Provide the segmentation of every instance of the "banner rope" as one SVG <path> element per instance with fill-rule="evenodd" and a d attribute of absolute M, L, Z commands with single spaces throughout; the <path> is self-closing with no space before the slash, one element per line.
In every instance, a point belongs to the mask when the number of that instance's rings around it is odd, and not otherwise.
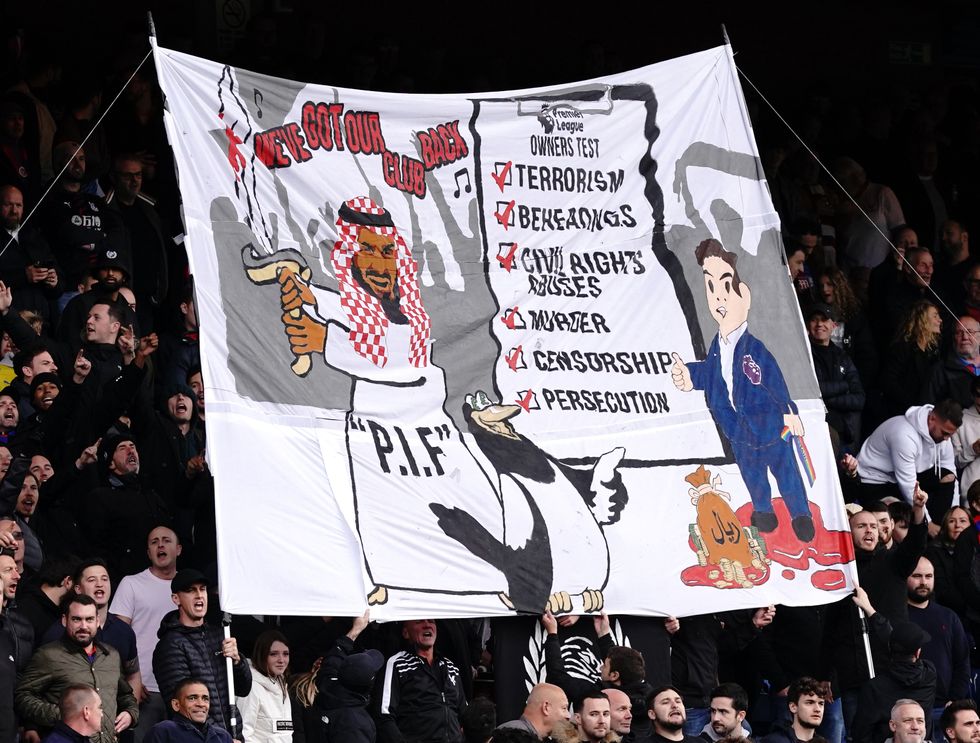
<path fill-rule="evenodd" d="M 929 291 L 937 301 L 949 314 L 961 328 L 966 329 L 957 316 L 930 284 L 922 283 L 922 277 L 892 242 L 889 236 L 884 233 L 881 229 L 848 191 L 842 185 L 824 163 L 744 72 L 739 66 L 735 65 L 736 70 L 814 159 L 822 169 L 850 200 L 858 210 L 879 233 L 895 253 L 901 257 L 902 261 Z"/>
<path fill-rule="evenodd" d="M 136 67 L 98 119 L 95 124 L 81 141 L 76 149 L 66 161 L 61 170 L 50 183 L 44 193 L 21 223 L 18 231 L 25 226 L 60 179 L 74 158 L 93 134 L 141 68 L 152 54 L 152 47 Z M 0 252 L 0 258 L 16 239 L 12 235 Z"/>

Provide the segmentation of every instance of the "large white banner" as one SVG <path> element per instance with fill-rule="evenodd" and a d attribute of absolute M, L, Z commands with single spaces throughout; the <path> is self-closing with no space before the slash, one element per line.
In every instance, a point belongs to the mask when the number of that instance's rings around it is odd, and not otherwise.
<path fill-rule="evenodd" d="M 156 66 L 166 98 L 166 124 L 175 151 L 202 332 L 210 467 L 216 477 L 221 605 L 236 613 L 354 615 L 370 604 L 375 618 L 478 616 L 553 611 L 686 615 L 724 608 L 828 602 L 853 588 L 852 553 L 824 417 L 767 187 L 727 46 L 630 72 L 564 87 L 443 97 L 381 94 L 285 81 L 158 48 Z"/>

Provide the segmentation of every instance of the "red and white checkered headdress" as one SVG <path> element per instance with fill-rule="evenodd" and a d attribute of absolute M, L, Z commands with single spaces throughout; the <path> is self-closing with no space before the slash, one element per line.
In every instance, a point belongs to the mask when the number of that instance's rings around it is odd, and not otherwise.
<path fill-rule="evenodd" d="M 349 338 L 355 351 L 382 368 L 389 361 L 385 340 L 389 321 L 379 300 L 356 282 L 352 271 L 353 257 L 361 249 L 357 239 L 360 229 L 368 229 L 378 234 L 393 238 L 397 248 L 397 284 L 399 307 L 409 322 L 412 331 L 410 340 L 409 361 L 414 367 L 425 367 L 428 363 L 428 344 L 431 326 L 430 319 L 422 304 L 417 275 L 417 264 L 403 239 L 397 231 L 388 212 L 367 197 L 358 197 L 346 201 L 340 209 L 337 224 L 340 239 L 334 246 L 331 259 L 340 290 L 341 303 L 351 323 Z"/>

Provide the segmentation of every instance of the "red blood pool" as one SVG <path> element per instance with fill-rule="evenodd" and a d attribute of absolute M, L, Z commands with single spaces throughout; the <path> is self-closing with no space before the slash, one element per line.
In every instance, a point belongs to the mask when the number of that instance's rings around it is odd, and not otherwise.
<path fill-rule="evenodd" d="M 770 573 L 768 566 L 761 569 L 750 566 L 744 568 L 746 580 L 750 582 L 751 586 L 744 586 L 734 581 L 726 580 L 720 567 L 716 565 L 710 565 L 702 566 L 698 565 L 685 568 L 681 574 L 681 580 L 686 585 L 728 589 L 750 587 L 763 584 L 768 580 Z"/>
<path fill-rule="evenodd" d="M 814 572 L 811 577 L 811 582 L 813 586 L 821 590 L 831 591 L 840 589 L 846 587 L 846 578 L 842 571 L 835 569 L 828 569 Z"/>
<path fill-rule="evenodd" d="M 782 577 L 787 580 L 791 580 L 795 579 L 796 573 L 792 570 L 788 569 L 784 569 L 781 573 Z"/>
<path fill-rule="evenodd" d="M 811 542 L 801 542 L 796 536 L 791 527 L 791 517 L 782 498 L 774 498 L 772 502 L 778 525 L 773 532 L 761 534 L 766 543 L 769 559 L 786 567 L 805 570 L 809 567 L 811 560 L 820 565 L 840 565 L 854 560 L 854 550 L 850 532 L 829 530 L 824 525 L 821 511 L 818 505 L 809 503 L 814 523 L 815 535 Z M 750 526 L 753 511 L 751 503 L 746 503 L 736 511 L 736 516 L 743 525 Z"/>

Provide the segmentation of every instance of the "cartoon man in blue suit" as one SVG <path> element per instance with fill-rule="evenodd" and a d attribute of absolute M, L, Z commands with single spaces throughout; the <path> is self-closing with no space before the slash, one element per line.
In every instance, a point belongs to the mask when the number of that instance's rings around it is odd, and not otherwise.
<path fill-rule="evenodd" d="M 752 524 L 762 532 L 773 532 L 777 526 L 768 474 L 771 470 L 792 519 L 792 529 L 801 542 L 812 541 L 814 526 L 806 494 L 794 454 L 793 441 L 782 435 L 803 436 L 803 425 L 776 360 L 762 342 L 747 332 L 747 322 L 751 301 L 751 290 L 738 276 L 735 256 L 714 239 L 706 239 L 698 245 L 694 255 L 702 268 L 709 311 L 720 328 L 704 360 L 685 364 L 677 353 L 673 354 L 672 379 L 680 391 L 703 390 L 712 416 L 729 441 L 753 504 Z"/>

